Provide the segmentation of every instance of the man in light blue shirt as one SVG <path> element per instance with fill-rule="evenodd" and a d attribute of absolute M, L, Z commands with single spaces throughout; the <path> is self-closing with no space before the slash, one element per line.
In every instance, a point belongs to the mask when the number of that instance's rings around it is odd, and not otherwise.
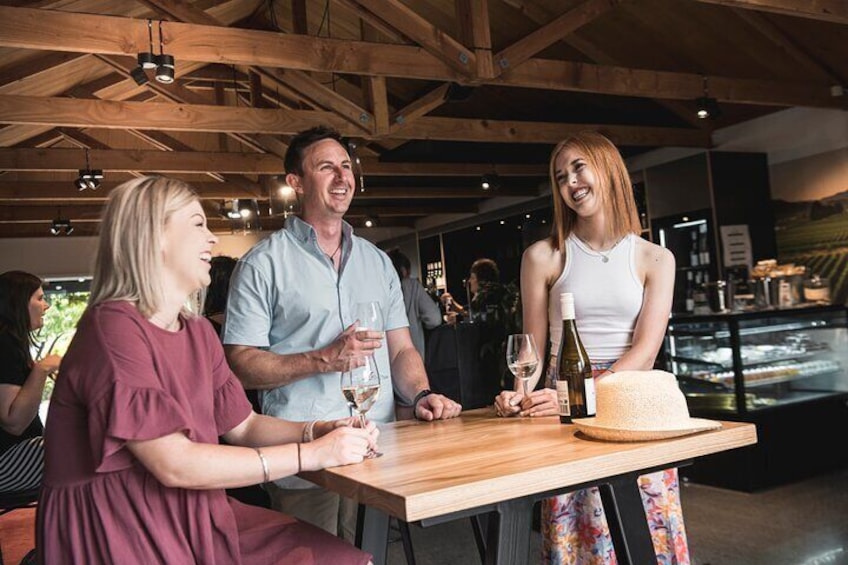
<path fill-rule="evenodd" d="M 285 157 L 286 181 L 298 194 L 302 205 L 302 216 L 288 218 L 284 229 L 261 241 L 240 260 L 231 280 L 223 337 L 229 364 L 247 389 L 261 389 L 262 412 L 290 420 L 325 420 L 348 417 L 349 409 L 340 387 L 340 373 L 352 364 L 362 366 L 364 356 L 374 353 L 382 379 L 378 400 L 368 413 L 370 419 L 380 422 L 394 421 L 394 396 L 413 406 L 415 417 L 427 420 L 452 418 L 460 414 L 461 406 L 446 397 L 430 393 L 423 363 L 411 340 L 399 281 L 389 258 L 371 243 L 354 235 L 351 226 L 343 221 L 356 189 L 350 157 L 337 131 L 317 127 L 294 136 Z M 337 534 L 340 498 L 294 476 L 268 485 L 273 507 Z M 386 325 L 376 330 L 357 330 L 352 314 L 354 303 L 379 301 Z M 345 502 L 342 507 L 344 536 L 351 536 L 353 505 Z"/>

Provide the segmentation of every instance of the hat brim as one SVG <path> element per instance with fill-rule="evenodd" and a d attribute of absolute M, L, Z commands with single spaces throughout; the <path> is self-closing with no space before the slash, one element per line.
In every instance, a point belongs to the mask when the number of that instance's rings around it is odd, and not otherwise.
<path fill-rule="evenodd" d="M 658 440 L 687 435 L 709 430 L 719 429 L 721 426 L 720 422 L 705 419 L 691 418 L 684 422 L 682 426 L 660 429 L 645 429 L 641 430 L 616 428 L 597 424 L 596 418 L 573 419 L 573 424 L 583 433 L 590 437 L 607 441 L 628 442 Z"/>

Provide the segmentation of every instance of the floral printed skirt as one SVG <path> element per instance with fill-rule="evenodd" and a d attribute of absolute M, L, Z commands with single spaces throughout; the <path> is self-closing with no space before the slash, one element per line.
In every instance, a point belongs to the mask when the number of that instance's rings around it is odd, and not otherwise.
<path fill-rule="evenodd" d="M 594 565 L 598 564 L 613 565 L 617 562 L 598 487 L 593 487 L 547 499 L 542 501 L 541 529 L 542 537 L 542 564 Z M 688 565 L 690 561 L 681 504 L 677 469 L 668 469 L 639 477 L 639 488 L 657 558 L 657 563 L 661 565 Z M 592 362 L 596 377 L 610 365 Z"/>

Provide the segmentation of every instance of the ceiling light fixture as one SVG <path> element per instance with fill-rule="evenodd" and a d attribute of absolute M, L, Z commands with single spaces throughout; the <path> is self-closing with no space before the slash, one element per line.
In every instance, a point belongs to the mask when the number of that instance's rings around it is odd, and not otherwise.
<path fill-rule="evenodd" d="M 500 186 L 500 177 L 495 172 L 487 174 L 482 175 L 480 185 L 481 189 L 485 191 L 493 190 L 497 190 Z"/>
<path fill-rule="evenodd" d="M 160 53 L 155 56 L 156 72 L 155 77 L 156 81 L 165 84 L 170 84 L 174 82 L 175 76 L 175 60 L 173 56 L 164 53 L 162 27 L 163 21 L 159 20 L 159 39 Z"/>
<path fill-rule="evenodd" d="M 696 99 L 696 114 L 699 119 L 717 118 L 721 114 L 717 99 L 709 97 L 708 84 L 708 80 L 705 75 L 703 78 L 703 86 L 704 92 L 703 96 Z"/>
<path fill-rule="evenodd" d="M 94 190 L 99 187 L 104 176 L 103 171 L 98 169 L 92 169 L 90 165 L 88 147 L 85 150 L 86 169 L 79 169 L 79 177 L 73 182 L 76 188 L 81 191 L 88 189 Z"/>
<path fill-rule="evenodd" d="M 149 48 L 147 52 L 140 52 L 137 56 L 139 67 L 145 70 L 151 70 L 156 68 L 155 56 L 153 50 L 153 40 L 152 19 L 147 19 L 148 26 L 149 44 Z"/>
<path fill-rule="evenodd" d="M 376 225 L 376 220 L 370 217 L 366 217 L 364 221 L 364 226 L 368 228 L 375 227 Z"/>
<path fill-rule="evenodd" d="M 75 230 L 71 224 L 70 220 L 63 219 L 61 215 L 61 210 L 59 210 L 57 218 L 53 220 L 50 229 L 50 233 L 55 236 L 57 236 L 63 233 L 66 235 L 70 235 Z"/>

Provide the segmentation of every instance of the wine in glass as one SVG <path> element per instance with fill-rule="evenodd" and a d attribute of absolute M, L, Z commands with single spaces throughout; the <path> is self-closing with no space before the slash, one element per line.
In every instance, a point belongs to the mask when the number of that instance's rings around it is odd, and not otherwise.
<path fill-rule="evenodd" d="M 341 387 L 343 395 L 349 404 L 357 414 L 359 419 L 361 428 L 365 430 L 366 424 L 365 414 L 374 404 L 379 396 L 380 382 L 380 375 L 372 354 L 364 357 L 364 364 L 359 367 L 349 366 L 348 370 L 343 372 L 341 376 Z M 382 453 L 370 449 L 365 458 L 378 458 Z"/>
<path fill-rule="evenodd" d="M 539 358 L 534 338 L 531 334 L 514 334 L 507 337 L 506 360 L 508 367 L 511 372 L 521 383 L 521 392 L 524 399 L 530 395 L 527 386 L 530 379 L 537 369 L 539 362 Z"/>

